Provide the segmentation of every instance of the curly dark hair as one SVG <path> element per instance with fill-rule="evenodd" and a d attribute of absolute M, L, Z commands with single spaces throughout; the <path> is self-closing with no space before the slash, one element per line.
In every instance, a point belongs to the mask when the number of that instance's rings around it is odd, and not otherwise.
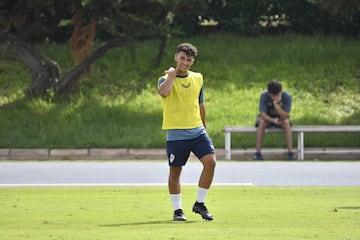
<path fill-rule="evenodd" d="M 268 83 L 268 92 L 271 94 L 276 95 L 280 92 L 282 91 L 282 84 L 277 80 L 272 80 L 272 81 Z"/>
<path fill-rule="evenodd" d="M 193 45 L 189 43 L 182 43 L 177 46 L 177 50 L 176 53 L 183 52 L 188 56 L 191 57 L 196 57 L 198 52 L 196 47 Z"/>

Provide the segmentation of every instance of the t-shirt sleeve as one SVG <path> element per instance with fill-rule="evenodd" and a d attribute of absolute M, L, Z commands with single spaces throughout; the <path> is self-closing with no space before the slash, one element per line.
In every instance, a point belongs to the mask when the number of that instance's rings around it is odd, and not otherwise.
<path fill-rule="evenodd" d="M 292 102 L 292 98 L 290 94 L 284 92 L 282 98 L 283 106 L 283 110 L 288 113 L 290 113 L 291 109 Z"/>
<path fill-rule="evenodd" d="M 204 101 L 204 97 L 203 88 L 201 88 L 199 96 L 199 103 L 203 103 Z"/>
<path fill-rule="evenodd" d="M 165 77 L 160 77 L 158 81 L 158 86 L 159 88 L 161 84 L 166 80 Z"/>
<path fill-rule="evenodd" d="M 262 94 L 261 92 L 259 106 L 259 110 L 260 114 L 262 112 L 267 112 L 268 108 L 267 110 L 266 98 L 267 94 L 268 93 L 264 92 Z"/>

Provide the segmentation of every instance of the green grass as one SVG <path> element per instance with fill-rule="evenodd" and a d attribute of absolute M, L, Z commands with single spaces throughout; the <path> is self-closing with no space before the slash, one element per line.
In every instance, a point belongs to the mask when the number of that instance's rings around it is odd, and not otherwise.
<path fill-rule="evenodd" d="M 182 239 L 221 239 L 231 240 L 246 239 L 257 240 L 261 239 L 282 240 L 292 239 L 355 240 L 360 239 L 360 187 L 234 187 L 214 186 L 208 195 L 207 202 L 209 209 L 214 216 L 214 221 L 206 222 L 190 211 L 196 195 L 196 187 L 187 186 L 183 188 L 183 205 L 188 221 L 184 222 L 172 222 L 172 208 L 166 187 L 37 187 L 17 188 L 0 187 L 0 235 L 2 240 L 20 240 L 35 239 L 39 240 L 60 239 L 74 240 L 99 239 L 104 240 L 121 239 L 138 240 L 167 239 L 171 240 Z"/>
<path fill-rule="evenodd" d="M 360 111 L 360 60 L 358 56 L 360 45 L 358 40 L 339 37 L 314 37 L 295 35 L 269 36 L 254 38 L 244 38 L 229 34 L 202 37 L 183 38 L 170 39 L 163 59 L 158 67 L 153 66 L 159 43 L 155 41 L 133 42 L 123 48 L 112 50 L 94 64 L 91 75 L 83 77 L 78 93 L 67 99 L 52 99 L 46 100 L 25 98 L 23 92 L 30 84 L 30 72 L 15 61 L 0 54 L 0 148 L 17 147 L 37 148 L 42 147 L 54 148 L 119 147 L 130 147 L 143 148 L 150 147 L 163 148 L 165 135 L 161 128 L 162 114 L 160 98 L 156 91 L 157 80 L 169 66 L 174 66 L 173 55 L 177 43 L 188 40 L 199 47 L 199 55 L 192 69 L 203 73 L 205 77 L 205 92 L 208 130 L 217 148 L 224 147 L 223 125 L 253 125 L 258 109 L 259 93 L 265 89 L 268 81 L 274 78 L 281 80 L 285 90 L 293 94 L 293 106 L 291 117 L 294 124 L 303 125 L 327 125 L 331 124 L 360 125 Z M 305 147 L 360 147 L 360 134 L 305 135 Z M 35 47 L 51 58 L 59 62 L 63 72 L 71 67 L 71 59 L 66 45 L 49 44 Z M 233 147 L 255 147 L 255 135 L 234 136 Z M 265 138 L 264 146 L 284 147 L 285 143 L 281 135 L 270 135 Z"/>

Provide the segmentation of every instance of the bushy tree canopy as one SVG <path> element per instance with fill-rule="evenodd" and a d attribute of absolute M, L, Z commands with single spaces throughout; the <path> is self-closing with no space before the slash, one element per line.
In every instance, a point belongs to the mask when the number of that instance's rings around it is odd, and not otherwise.
<path fill-rule="evenodd" d="M 44 96 L 50 89 L 59 94 L 68 92 L 75 88 L 77 83 L 84 72 L 88 72 L 93 62 L 102 56 L 110 49 L 122 46 L 132 39 L 160 38 L 161 42 L 157 59 L 160 59 L 168 36 L 179 33 L 191 35 L 202 33 L 200 21 L 209 20 L 214 20 L 219 24 L 212 29 L 219 31 L 229 31 L 247 36 L 251 35 L 268 34 L 288 31 L 297 33 L 314 34 L 331 34 L 335 33 L 359 37 L 360 27 L 360 2 L 355 0 L 243 0 L 74 0 L 1 0 L 0 5 L 0 50 L 20 60 L 32 71 L 32 83 L 28 93 L 34 96 Z M 60 71 L 56 63 L 35 51 L 30 44 L 49 41 L 71 42 L 71 49 L 73 53 L 75 66 L 60 76 Z M 95 39 L 104 43 L 98 49 L 92 49 Z"/>
<path fill-rule="evenodd" d="M 112 48 L 122 46 L 132 39 L 161 38 L 163 47 L 167 36 L 177 29 L 172 25 L 174 19 L 183 9 L 186 2 L 195 4 L 202 1 L 187 1 L 173 0 L 169 1 L 155 0 L 53 0 L 46 1 L 36 0 L 5 0 L 0 3 L 0 49 L 17 58 L 30 68 L 32 75 L 32 85 L 28 92 L 32 95 L 39 96 L 46 94 L 49 89 L 54 89 L 56 93 L 63 93 L 73 89 L 78 80 L 80 75 L 90 69 L 91 64 Z M 60 76 L 57 64 L 36 52 L 29 44 L 41 41 L 60 41 L 69 40 L 71 35 L 74 52 L 87 51 L 86 58 L 81 57 L 77 66 Z M 100 48 L 93 50 L 89 48 L 96 37 L 104 42 Z M 187 15 L 192 11 L 186 11 Z"/>

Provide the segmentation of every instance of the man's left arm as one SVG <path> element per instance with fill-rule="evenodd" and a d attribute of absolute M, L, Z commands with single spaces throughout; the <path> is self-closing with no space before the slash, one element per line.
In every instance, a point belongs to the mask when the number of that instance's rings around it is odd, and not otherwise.
<path fill-rule="evenodd" d="M 204 103 L 199 103 L 200 111 L 201 119 L 204 127 L 206 128 L 206 112 Z"/>
<path fill-rule="evenodd" d="M 199 106 L 201 119 L 204 127 L 206 128 L 206 111 L 204 103 L 204 99 L 203 88 L 201 88 L 199 96 Z"/>
<path fill-rule="evenodd" d="M 282 96 L 282 98 L 280 101 L 276 102 L 274 102 L 274 107 L 276 111 L 283 120 L 286 119 L 288 119 L 290 116 L 291 106 L 291 102 L 292 100 L 290 95 L 285 95 L 287 96 Z M 281 101 L 283 105 L 282 107 L 281 105 Z"/>

